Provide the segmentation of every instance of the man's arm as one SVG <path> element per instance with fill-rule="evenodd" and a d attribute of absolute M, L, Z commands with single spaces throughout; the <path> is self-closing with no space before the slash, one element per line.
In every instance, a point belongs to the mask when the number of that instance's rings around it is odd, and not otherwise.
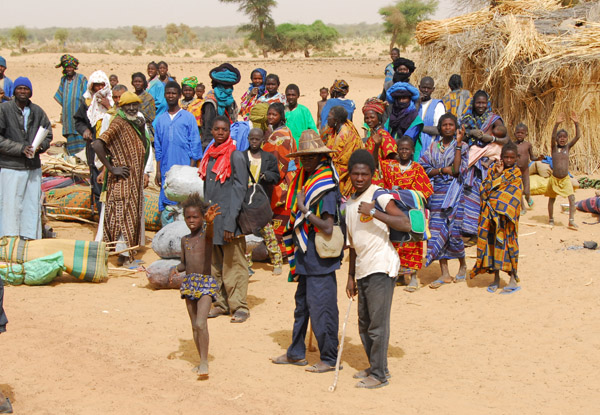
<path fill-rule="evenodd" d="M 89 120 L 87 116 L 87 106 L 82 98 L 79 106 L 73 117 L 74 121 L 74 126 L 77 132 L 85 139 L 89 141 L 94 137 L 91 130 L 92 126 L 90 125 Z"/>
<path fill-rule="evenodd" d="M 249 175 L 245 159 L 241 152 L 237 151 L 234 151 L 231 156 L 232 173 L 230 178 L 232 182 L 229 210 L 229 216 L 224 219 L 224 231 L 234 233 L 237 227 L 237 219 L 248 187 Z"/>
<path fill-rule="evenodd" d="M 354 297 L 357 293 L 357 288 L 355 278 L 356 251 L 352 247 L 349 250 L 349 267 L 347 284 L 346 291 L 348 298 Z"/>
<path fill-rule="evenodd" d="M 7 132 L 8 134 L 7 110 L 4 105 L 0 107 L 0 154 L 2 154 L 15 157 L 24 156 L 24 152 L 27 146 L 27 144 L 14 141 L 6 137 Z"/>
<path fill-rule="evenodd" d="M 377 210 L 375 210 L 374 218 L 380 220 L 391 228 L 398 231 L 405 232 L 409 232 L 411 229 L 410 219 L 398 208 L 393 200 L 389 200 L 387 204 L 384 212 Z M 371 211 L 375 206 L 375 201 L 371 202 L 361 202 L 358 211 L 365 216 L 369 216 Z"/>
<path fill-rule="evenodd" d="M 189 122 L 187 126 L 188 132 L 189 141 L 190 149 L 190 164 L 192 167 L 197 165 L 197 161 L 201 160 L 203 155 L 201 138 L 199 132 L 196 121 L 194 116 L 190 112 Z"/>

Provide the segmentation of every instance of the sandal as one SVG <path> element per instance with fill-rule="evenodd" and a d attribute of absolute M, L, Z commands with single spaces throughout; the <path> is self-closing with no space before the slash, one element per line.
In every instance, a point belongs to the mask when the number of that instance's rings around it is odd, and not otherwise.
<path fill-rule="evenodd" d="M 386 380 L 383 382 L 371 376 L 368 376 L 360 381 L 356 384 L 356 388 L 374 389 L 383 387 L 388 385 L 390 383 Z"/>
<path fill-rule="evenodd" d="M 569 220 L 568 229 L 573 230 L 578 230 L 578 226 L 575 224 L 574 220 L 570 219 L 572 220 Z"/>
<path fill-rule="evenodd" d="M 442 286 L 443 285 L 449 284 L 453 281 L 448 282 L 442 279 L 438 279 L 430 283 L 429 287 L 433 289 L 436 289 Z"/>
<path fill-rule="evenodd" d="M 309 362 L 305 359 L 296 359 L 298 360 L 291 359 L 286 355 L 288 354 L 284 354 L 275 358 L 271 358 L 272 363 L 277 364 L 287 365 L 306 366 Z"/>
<path fill-rule="evenodd" d="M 211 311 L 209 313 L 207 317 L 208 318 L 213 318 L 224 315 L 228 315 L 230 314 L 220 307 L 216 306 L 218 307 L 213 307 Z"/>
<path fill-rule="evenodd" d="M 236 310 L 238 311 L 235 311 L 230 321 L 232 323 L 242 323 L 246 321 L 249 317 L 249 312 L 247 312 L 240 310 Z"/>
<path fill-rule="evenodd" d="M 13 408 L 10 401 L 8 397 L 7 397 L 5 402 L 1 405 L 0 406 L 0 413 L 13 413 Z"/>
<path fill-rule="evenodd" d="M 313 365 L 305 369 L 307 372 L 314 373 L 324 373 L 333 371 L 337 370 L 335 366 L 330 366 L 323 362 L 319 362 L 319 363 Z M 339 368 L 341 371 L 343 368 L 341 365 Z"/>

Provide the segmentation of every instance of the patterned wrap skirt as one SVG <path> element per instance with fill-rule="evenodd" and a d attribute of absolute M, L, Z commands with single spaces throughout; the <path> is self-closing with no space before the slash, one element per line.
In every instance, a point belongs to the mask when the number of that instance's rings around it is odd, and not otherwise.
<path fill-rule="evenodd" d="M 212 297 L 212 301 L 215 302 L 218 289 L 219 289 L 217 281 L 213 276 L 193 273 L 194 274 L 186 274 L 180 287 L 181 297 L 182 299 L 195 300 L 199 300 L 204 295 L 208 295 Z"/>

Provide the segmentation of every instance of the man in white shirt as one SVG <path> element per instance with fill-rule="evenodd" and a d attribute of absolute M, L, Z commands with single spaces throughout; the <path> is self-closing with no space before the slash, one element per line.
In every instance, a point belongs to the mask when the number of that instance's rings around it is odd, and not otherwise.
<path fill-rule="evenodd" d="M 387 365 L 387 353 L 389 342 L 391 305 L 396 278 L 400 265 L 400 259 L 389 238 L 389 228 L 408 232 L 411 228 L 409 219 L 396 205 L 391 195 L 383 194 L 377 197 L 377 203 L 384 210 L 378 210 L 375 205 L 374 193 L 381 188 L 371 183 L 375 165 L 372 155 L 366 150 L 356 150 L 351 156 L 348 165 L 351 180 L 356 191 L 347 202 L 346 215 L 347 232 L 350 249 L 350 265 L 346 292 L 350 298 L 358 293 L 358 315 L 359 333 L 371 367 L 354 374 L 354 378 L 361 379 L 355 387 L 372 389 L 388 385 L 389 372 Z"/>

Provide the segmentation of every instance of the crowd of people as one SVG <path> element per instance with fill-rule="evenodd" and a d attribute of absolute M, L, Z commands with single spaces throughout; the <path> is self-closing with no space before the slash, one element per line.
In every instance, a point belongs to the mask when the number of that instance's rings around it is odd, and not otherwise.
<path fill-rule="evenodd" d="M 430 288 L 463 281 L 480 273 L 493 273 L 495 277 L 487 291 L 509 294 L 519 290 L 517 233 L 520 215 L 533 203 L 529 193 L 528 166 L 535 157 L 524 123 L 515 127 L 512 141 L 502 117 L 492 111 L 492 98 L 483 90 L 472 93 L 464 88 L 458 73 L 448 80 L 449 92 L 440 99 L 431 98 L 437 86 L 431 77 L 423 77 L 416 86 L 410 81 L 416 65 L 393 48 L 382 91 L 363 103 L 364 138 L 354 123 L 356 103 L 348 97 L 350 87 L 346 80 L 336 79 L 330 88 L 321 88 L 316 121 L 307 107 L 299 103 L 300 87 L 292 83 L 281 89 L 280 77 L 259 67 L 250 73 L 249 84 L 238 105 L 232 91 L 242 78 L 239 70 L 227 62 L 210 70 L 211 89 L 207 90 L 195 75 L 178 82 L 170 75 L 167 62 L 149 62 L 146 73 L 132 73 L 130 88 L 99 69 L 88 78 L 77 72 L 79 61 L 69 54 L 61 56 L 58 66 L 63 72 L 55 98 L 62 107 L 61 120 L 66 153 L 84 159 L 89 166 L 92 206 L 101 218 L 97 240 L 116 242 L 121 266 L 136 256 L 126 248 L 144 244 L 143 191 L 155 173 L 154 181 L 160 188 L 160 211 L 178 203 L 167 198 L 161 185 L 173 165 L 195 166 L 204 184 L 204 195 L 193 194 L 182 206 L 184 219 L 191 233 L 182 240 L 181 264 L 171 271 L 186 273 L 180 290 L 186 301 L 201 362 L 195 369 L 200 376 L 208 375 L 208 319 L 228 314 L 232 323 L 243 323 L 251 316 L 247 301 L 248 281 L 252 271 L 243 234 L 237 221 L 249 184 L 261 184 L 270 200 L 274 218 L 260 230 L 276 275 L 281 274 L 285 258 L 290 266 L 289 280 L 297 282 L 292 340 L 286 353 L 271 360 L 276 364 L 307 365 L 304 346 L 310 319 L 322 360 L 306 370 L 317 373 L 334 370 L 339 343 L 336 271 L 340 269 L 345 250 L 326 249 L 332 245 L 347 246 L 350 264 L 346 292 L 349 297 L 358 296 L 359 332 L 370 366 L 354 375 L 362 389 L 388 385 L 387 349 L 390 335 L 390 307 L 397 282 L 409 293 L 420 289 L 418 271 L 438 260 L 441 272 Z M 4 74 L 8 63 L 0 56 L 0 236 L 19 236 L 24 239 L 41 239 L 41 154 L 47 150 L 53 137 L 50 123 L 44 111 L 32 102 L 33 88 L 30 79 L 21 76 L 13 82 Z M 577 134 L 570 142 L 566 131 L 557 129 L 566 117 L 558 118 L 552 137 L 553 176 L 547 188 L 549 220 L 553 225 L 553 207 L 556 196 L 569 197 L 570 211 L 569 227 L 575 230 L 573 189 L 568 178 L 569 151 L 580 137 L 577 115 L 571 114 Z M 469 273 L 465 257 L 465 244 L 477 245 L 477 260 Z M 39 146 L 31 146 L 40 128 L 50 130 Z M 452 277 L 447 261 L 459 260 L 458 273 Z M 507 272 L 510 282 L 501 288 L 500 271 Z M 415 215 L 421 206 L 429 215 Z"/>

